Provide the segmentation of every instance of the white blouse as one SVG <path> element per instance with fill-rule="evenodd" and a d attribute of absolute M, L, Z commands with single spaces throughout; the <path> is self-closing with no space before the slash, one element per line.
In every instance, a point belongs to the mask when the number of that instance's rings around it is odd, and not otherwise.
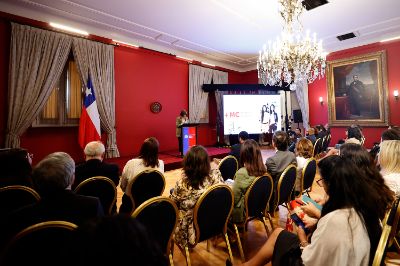
<path fill-rule="evenodd" d="M 349 209 L 342 209 L 336 210 L 327 214 L 318 221 L 317 228 L 312 236 L 311 244 L 305 247 L 301 257 L 305 266 L 312 265 L 336 266 L 339 265 L 363 265 L 367 266 L 369 262 L 370 240 L 366 229 L 361 219 L 353 208 Z"/>
<path fill-rule="evenodd" d="M 395 192 L 396 197 L 400 197 L 400 173 L 391 173 L 389 174 L 383 175 L 384 180 L 386 185 L 394 192 Z"/>
<path fill-rule="evenodd" d="M 128 161 L 125 166 L 122 173 L 120 186 L 123 191 L 126 192 L 126 188 L 129 181 L 130 180 L 136 176 L 136 175 L 145 170 L 157 170 L 161 172 L 162 173 L 164 173 L 164 163 L 162 160 L 158 160 L 159 162 L 159 167 L 151 168 L 153 167 L 146 167 L 143 162 L 144 161 L 140 158 L 136 158 Z"/>

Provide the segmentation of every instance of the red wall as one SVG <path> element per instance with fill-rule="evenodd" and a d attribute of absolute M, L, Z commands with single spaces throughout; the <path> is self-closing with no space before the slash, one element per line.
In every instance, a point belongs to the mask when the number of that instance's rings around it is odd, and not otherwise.
<path fill-rule="evenodd" d="M 386 51 L 387 65 L 388 89 L 389 93 L 388 97 L 389 101 L 389 124 L 400 125 L 400 102 L 395 100 L 393 96 L 393 91 L 400 88 L 400 41 L 394 41 L 386 43 L 376 43 L 336 52 L 329 55 L 327 59 L 329 60 L 333 60 L 355 56 L 374 52 L 384 50 Z M 310 125 L 320 124 L 324 124 L 328 122 L 328 108 L 326 103 L 328 98 L 327 91 L 327 86 L 326 77 L 309 85 Z M 375 127 L 363 127 L 363 133 L 366 138 L 366 147 L 371 148 L 374 142 L 379 142 L 382 131 L 386 129 L 386 127 L 377 128 Z M 335 144 L 340 139 L 345 137 L 345 127 L 334 127 L 332 130 L 332 143 Z M 321 95 L 324 99 L 325 104 L 321 106 L 318 100 Z"/>
<path fill-rule="evenodd" d="M 160 151 L 178 150 L 178 144 L 175 135 L 175 119 L 182 108 L 188 109 L 188 62 L 177 59 L 173 56 L 145 49 L 130 48 L 121 46 L 114 49 L 116 122 L 117 142 L 121 156 L 133 156 L 137 155 L 141 144 L 146 137 L 155 136 L 160 142 Z M 21 138 L 21 146 L 27 149 L 34 154 L 34 164 L 48 154 L 55 151 L 64 151 L 68 153 L 77 161 L 83 160 L 82 151 L 77 142 L 78 131 L 76 127 L 68 128 L 29 128 Z M 0 147 L 4 147 L 4 141 L 6 128 L 8 67 L 10 32 L 10 24 L 8 18 L 0 16 L 0 143 Z M 204 145 L 212 145 L 216 143 L 216 110 L 215 97 L 210 95 L 210 123 L 198 127 L 198 143 Z M 253 77 L 255 73 L 244 73 L 218 68 L 220 70 L 227 71 L 229 83 L 248 83 L 247 79 Z M 162 105 L 162 111 L 158 114 L 150 113 L 150 102 L 159 101 Z M 104 133 L 103 140 L 107 140 Z"/>

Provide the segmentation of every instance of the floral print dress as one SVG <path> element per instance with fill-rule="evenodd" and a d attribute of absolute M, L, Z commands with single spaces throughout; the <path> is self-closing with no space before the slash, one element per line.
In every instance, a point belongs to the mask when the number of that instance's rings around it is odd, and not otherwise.
<path fill-rule="evenodd" d="M 178 224 L 175 230 L 174 239 L 176 244 L 180 245 L 181 248 L 183 248 L 187 245 L 192 247 L 195 243 L 196 236 L 195 235 L 195 230 L 193 222 L 193 215 L 194 207 L 197 201 L 204 192 L 211 186 L 216 184 L 223 183 L 223 179 L 221 174 L 218 169 L 212 169 L 208 178 L 204 178 L 203 184 L 199 185 L 199 189 L 195 189 L 185 182 L 187 178 L 183 172 L 181 179 L 178 180 L 176 184 L 173 192 L 170 197 L 170 198 L 174 200 L 178 207 L 179 211 L 179 219 Z"/>

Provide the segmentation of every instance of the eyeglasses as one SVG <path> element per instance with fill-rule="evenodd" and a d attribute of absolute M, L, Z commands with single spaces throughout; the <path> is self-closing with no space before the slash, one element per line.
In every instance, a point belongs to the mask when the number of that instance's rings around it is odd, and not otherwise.
<path fill-rule="evenodd" d="M 323 187 L 323 182 L 321 182 L 325 179 L 324 178 L 320 178 L 320 179 L 316 181 L 319 186 L 322 187 Z"/>

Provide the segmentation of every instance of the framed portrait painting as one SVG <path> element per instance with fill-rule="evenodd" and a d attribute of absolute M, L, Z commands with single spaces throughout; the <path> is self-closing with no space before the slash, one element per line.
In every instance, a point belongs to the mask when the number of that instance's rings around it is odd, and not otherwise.
<path fill-rule="evenodd" d="M 329 124 L 335 126 L 348 126 L 352 124 L 356 124 L 364 126 L 388 126 L 388 95 L 386 65 L 386 55 L 384 50 L 377 52 L 328 62 L 327 74 L 329 118 Z"/>

